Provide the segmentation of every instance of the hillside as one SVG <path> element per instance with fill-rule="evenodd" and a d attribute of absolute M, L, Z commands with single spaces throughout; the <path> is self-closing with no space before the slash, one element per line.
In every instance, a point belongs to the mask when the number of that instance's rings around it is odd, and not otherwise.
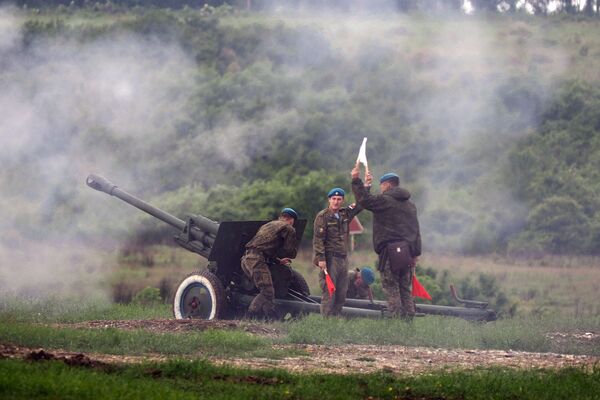
<path fill-rule="evenodd" d="M 240 14 L 223 8 L 173 11 L 134 8 L 129 11 L 64 9 L 28 12 L 3 7 L 0 77 L 4 89 L 0 97 L 5 114 L 0 130 L 3 144 L 0 156 L 4 168 L 0 175 L 2 220 L 7 224 L 3 240 L 39 235 L 38 226 L 45 226 L 45 238 L 96 238 L 107 231 L 117 238 L 134 228 L 146 242 L 166 237 L 154 221 L 140 220 L 137 212 L 91 193 L 82 183 L 89 172 L 103 173 L 122 187 L 176 214 L 201 213 L 218 220 L 270 218 L 284 205 L 294 206 L 309 221 L 323 205 L 325 194 L 332 185 L 349 189 L 348 177 L 362 138 L 369 137 L 368 155 L 375 177 L 389 170 L 398 172 L 419 208 L 426 251 L 590 254 L 599 249 L 600 231 L 598 163 L 598 100 L 600 96 L 600 26 L 597 20 L 584 18 L 513 16 L 439 18 L 413 15 L 368 16 Z"/>

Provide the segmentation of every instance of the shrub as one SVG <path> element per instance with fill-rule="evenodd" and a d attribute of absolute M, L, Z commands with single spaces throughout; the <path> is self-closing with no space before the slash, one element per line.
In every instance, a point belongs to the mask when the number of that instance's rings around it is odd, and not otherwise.
<path fill-rule="evenodd" d="M 162 302 L 159 288 L 150 287 L 146 287 L 138 292 L 133 298 L 132 303 L 147 306 L 156 305 Z"/>

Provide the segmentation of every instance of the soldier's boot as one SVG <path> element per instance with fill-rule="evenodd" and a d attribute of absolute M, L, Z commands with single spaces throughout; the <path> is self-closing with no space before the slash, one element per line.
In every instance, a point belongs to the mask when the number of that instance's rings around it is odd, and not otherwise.
<path fill-rule="evenodd" d="M 279 320 L 279 315 L 276 309 L 274 304 L 272 302 L 268 302 L 262 305 L 262 311 L 264 318 L 265 322 L 271 322 Z"/>
<path fill-rule="evenodd" d="M 263 314 L 262 313 L 261 311 L 251 310 L 253 309 L 248 309 L 244 315 L 244 319 L 252 320 L 256 320 L 261 318 Z"/>

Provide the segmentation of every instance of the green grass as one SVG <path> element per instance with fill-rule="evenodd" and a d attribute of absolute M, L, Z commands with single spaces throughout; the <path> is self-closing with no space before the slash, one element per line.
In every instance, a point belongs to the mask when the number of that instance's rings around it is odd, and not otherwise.
<path fill-rule="evenodd" d="M 113 304 L 104 299 L 91 298 L 87 299 L 73 298 L 49 297 L 44 298 L 4 297 L 0 299 L 0 322 L 76 322 L 92 320 L 117 320 L 140 319 L 172 318 L 172 309 L 170 304 L 155 305 L 150 307 L 136 304 Z"/>
<path fill-rule="evenodd" d="M 433 316 L 416 318 L 411 325 L 398 320 L 389 320 L 325 318 L 315 314 L 296 320 L 273 324 L 286 335 L 276 340 L 257 338 L 241 331 L 214 331 L 173 334 L 158 334 L 145 331 L 133 332 L 114 329 L 86 329 L 52 328 L 44 324 L 81 322 L 92 320 L 116 320 L 162 318 L 171 318 L 170 306 L 111 305 L 104 303 L 78 303 L 71 301 L 29 302 L 13 300 L 0 306 L 0 340 L 26 346 L 44 346 L 59 347 L 75 351 L 106 351 L 113 354 L 141 354 L 151 352 L 170 354 L 184 354 L 195 351 L 204 354 L 240 354 L 257 355 L 261 352 L 269 353 L 272 342 L 303 344 L 364 344 L 418 346 L 456 348 L 513 350 L 575 354 L 600 355 L 600 347 L 597 340 L 578 340 L 569 333 L 599 332 L 600 317 L 582 318 L 572 318 L 561 316 L 517 317 L 488 323 L 475 323 L 456 318 Z M 560 340 L 554 340 L 549 336 L 558 332 L 568 335 Z"/>
<path fill-rule="evenodd" d="M 277 370 L 256 371 L 229 367 L 217 367 L 205 361 L 172 361 L 165 363 L 134 365 L 104 370 L 70 367 L 57 361 L 32 363 L 18 360 L 0 360 L 0 397 L 15 399 L 48 398 L 75 399 L 141 398 L 146 399 L 183 399 L 188 398 L 233 399 L 364 399 L 368 398 L 395 399 L 597 399 L 600 392 L 600 369 L 589 372 L 577 369 L 516 371 L 504 369 L 489 369 L 448 373 L 441 371 L 415 377 L 398 377 L 384 372 L 366 375 L 303 374 L 297 375 Z"/>
<path fill-rule="evenodd" d="M 599 321 L 579 320 L 528 318 L 517 318 L 502 320 L 490 323 L 474 323 L 455 318 L 428 316 L 415 319 L 411 325 L 399 320 L 385 320 L 324 318 L 319 315 L 310 315 L 305 318 L 280 325 L 288 333 L 284 341 L 292 343 L 327 344 L 350 344 L 397 345 L 453 348 L 515 350 L 537 352 L 552 352 L 576 354 L 600 355 L 600 347 L 596 341 L 577 341 L 572 336 L 558 342 L 551 339 L 548 334 L 558 332 L 570 332 L 576 329 L 583 330 L 598 325 Z"/>
<path fill-rule="evenodd" d="M 274 358 L 303 353 L 271 349 L 271 341 L 240 331 L 208 330 L 200 332 L 174 333 L 155 333 L 142 330 L 121 330 L 113 328 L 101 329 L 86 329 L 60 328 L 24 323 L 2 323 L 0 327 L 0 343 L 8 343 L 20 346 L 33 347 L 42 347 L 52 349 L 61 349 L 78 352 L 97 352 L 111 354 L 143 355 L 148 354 L 175 355 L 184 355 L 192 358 L 213 356 L 226 357 L 263 357 Z"/>

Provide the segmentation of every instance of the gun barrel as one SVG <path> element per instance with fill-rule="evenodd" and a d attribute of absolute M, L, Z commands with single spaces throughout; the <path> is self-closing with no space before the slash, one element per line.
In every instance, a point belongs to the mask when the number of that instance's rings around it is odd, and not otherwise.
<path fill-rule="evenodd" d="M 104 177 L 98 175 L 90 174 L 86 179 L 86 183 L 89 187 L 116 197 L 137 208 L 140 209 L 170 225 L 182 230 L 186 227 L 186 223 L 182 220 L 149 204 L 142 200 L 120 189 L 114 184 Z"/>

